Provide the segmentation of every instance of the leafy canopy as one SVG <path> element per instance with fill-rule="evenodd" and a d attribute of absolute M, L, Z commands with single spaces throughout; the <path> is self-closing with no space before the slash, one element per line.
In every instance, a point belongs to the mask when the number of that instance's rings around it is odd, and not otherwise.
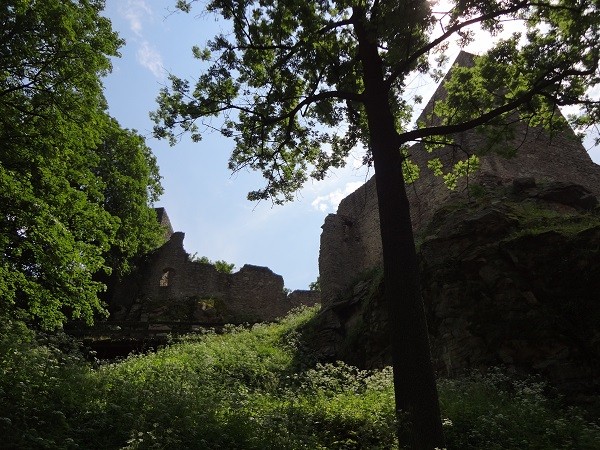
<path fill-rule="evenodd" d="M 119 276 L 128 273 L 137 258 L 156 248 L 164 239 L 164 232 L 157 220 L 155 211 L 149 206 L 158 200 L 163 191 L 156 159 L 142 137 L 134 131 L 122 129 L 115 119 L 110 119 L 101 143 L 95 148 L 100 160 L 93 170 L 104 184 L 102 207 L 118 220 L 118 227 L 111 248 L 105 255 L 106 262 Z"/>
<path fill-rule="evenodd" d="M 59 326 L 69 317 L 91 321 L 95 313 L 105 311 L 97 294 L 105 288 L 96 275 L 111 272 L 108 262 L 124 269 L 133 254 L 152 245 L 157 234 L 148 204 L 160 191 L 155 162 L 139 136 L 123 130 L 106 115 L 101 79 L 111 68 L 110 57 L 118 56 L 118 49 L 124 42 L 112 31 L 110 21 L 100 15 L 105 2 L 98 0 L 6 0 L 0 7 L 0 153 L 0 203 L 3 207 L 0 217 L 0 313 L 37 321 L 47 328 Z"/>
<path fill-rule="evenodd" d="M 366 146 L 368 141 L 365 118 L 362 113 L 361 96 L 363 85 L 349 6 L 330 2 L 261 2 L 216 2 L 209 2 L 208 10 L 217 12 L 233 22 L 233 36 L 217 35 L 204 49 L 194 48 L 194 57 L 211 63 L 193 88 L 188 82 L 171 75 L 172 88 L 162 90 L 159 100 L 160 109 L 154 115 L 156 136 L 168 137 L 175 143 L 178 129 L 191 132 L 193 140 L 201 139 L 197 118 L 223 115 L 220 133 L 234 137 L 236 146 L 230 160 L 230 169 L 237 170 L 244 167 L 260 170 L 267 180 L 267 187 L 249 194 L 250 199 L 279 198 L 289 200 L 306 179 L 308 167 L 313 178 L 322 179 L 329 168 L 341 166 L 350 150 L 360 142 Z M 391 56 L 409 40 L 418 35 L 417 30 L 409 35 L 394 32 L 394 19 L 383 24 Z M 402 82 L 392 82 L 394 105 L 401 126 L 408 123 L 410 107 L 398 97 Z M 424 16 L 422 8 L 402 11 L 402 16 L 417 23 L 428 20 Z M 381 4 L 387 17 L 397 16 L 399 12 Z"/>
<path fill-rule="evenodd" d="M 599 2 L 586 0 L 547 0 L 449 1 L 446 6 L 424 1 L 339 1 L 216 0 L 208 2 L 205 8 L 230 22 L 231 32 L 217 35 L 204 46 L 192 49 L 204 68 L 195 84 L 171 74 L 171 86 L 162 90 L 158 98 L 159 108 L 154 114 L 156 136 L 176 141 L 186 131 L 198 142 L 207 129 L 216 129 L 236 142 L 228 165 L 233 171 L 248 168 L 261 171 L 266 180 L 266 186 L 249 194 L 251 200 L 271 198 L 277 203 L 293 199 L 293 193 L 310 177 L 321 180 L 330 168 L 342 166 L 349 152 L 358 145 L 366 151 L 365 163 L 371 160 L 365 105 L 374 94 L 365 88 L 368 65 L 360 51 L 367 43 L 377 44 L 380 72 L 376 74 L 396 124 L 396 140 L 389 145 L 405 149 L 408 142 L 423 142 L 432 150 L 453 142 L 447 135 L 478 126 L 488 126 L 489 135 L 498 136 L 508 131 L 508 125 L 522 119 L 530 125 L 555 129 L 561 122 L 555 106 L 579 105 L 583 108 L 571 124 L 583 128 L 600 120 L 598 101 L 586 93 L 599 83 Z M 474 40 L 473 24 L 494 37 L 512 20 L 521 23 L 523 31 L 502 39 L 472 66 L 455 70 L 447 86 L 449 95 L 437 104 L 434 112 L 412 128 L 412 105 L 407 101 L 406 84 L 416 73 L 429 74 L 437 80 L 451 42 L 463 47 Z M 441 174 L 452 184 L 465 173 L 465 161 Z M 194 0 L 176 2 L 179 9 L 190 11 Z M 418 168 L 407 166 L 408 181 L 418 176 Z M 475 158 L 467 166 L 477 167 Z"/>

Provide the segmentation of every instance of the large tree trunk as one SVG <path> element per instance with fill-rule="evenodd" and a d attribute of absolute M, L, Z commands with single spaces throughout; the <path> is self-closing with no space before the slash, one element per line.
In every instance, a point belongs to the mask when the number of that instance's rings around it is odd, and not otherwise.
<path fill-rule="evenodd" d="M 398 433 L 400 444 L 415 449 L 425 449 L 444 448 L 444 443 L 436 384 L 431 361 L 428 334 L 420 288 L 419 271 L 410 216 L 410 209 L 402 173 L 401 139 L 397 132 L 389 101 L 389 87 L 385 83 L 382 63 L 375 38 L 366 25 L 365 12 L 360 8 L 355 6 L 353 15 L 365 85 L 363 96 L 369 131 L 370 143 L 375 169 L 384 264 L 385 300 L 388 313 L 390 341 L 392 352 L 396 409 L 400 422 Z M 407 430 L 401 425 L 408 421 Z"/>
<path fill-rule="evenodd" d="M 410 217 L 410 211 L 401 169 L 401 156 L 399 150 L 389 146 L 378 148 L 382 143 L 372 142 L 376 179 L 384 264 L 385 302 L 387 309 L 394 375 L 395 402 L 399 420 L 409 420 L 408 430 L 399 429 L 399 438 L 402 444 L 407 444 L 416 449 L 444 448 L 438 398 L 431 360 L 427 327 L 420 289 L 419 272 Z"/>

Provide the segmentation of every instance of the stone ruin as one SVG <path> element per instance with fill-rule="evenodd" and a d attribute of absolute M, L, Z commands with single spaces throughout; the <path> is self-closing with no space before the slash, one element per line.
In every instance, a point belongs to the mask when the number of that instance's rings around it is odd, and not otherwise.
<path fill-rule="evenodd" d="M 407 187 L 414 232 L 418 234 L 440 208 L 452 201 L 468 195 L 467 185 L 489 187 L 508 186 L 518 179 L 533 178 L 537 183 L 560 182 L 580 184 L 593 195 L 600 196 L 600 166 L 594 163 L 581 143 L 570 128 L 551 136 L 542 130 L 521 125 L 513 128 L 514 136 L 503 145 L 519 149 L 514 157 L 508 158 L 492 153 L 480 156 L 480 169 L 467 180 L 463 180 L 455 191 L 449 190 L 440 177 L 435 177 L 426 162 L 433 157 L 439 157 L 446 168 L 464 157 L 463 153 L 451 147 L 435 150 L 434 154 L 427 153 L 421 144 L 414 145 L 409 151 L 410 159 L 420 167 L 420 177 Z M 319 272 L 323 306 L 327 306 L 342 291 L 363 272 L 381 266 L 383 261 L 380 237 L 375 175 L 362 186 L 342 200 L 336 213 L 328 215 L 322 227 L 319 262 Z M 461 144 L 464 150 L 473 152 L 484 144 L 486 137 L 475 129 L 455 135 L 454 142 Z M 450 75 L 450 70 L 424 109 L 419 120 L 425 121 L 437 102 L 446 96 L 442 85 Z M 453 66 L 469 66 L 473 64 L 473 55 L 463 51 L 457 58 Z"/>
<path fill-rule="evenodd" d="M 585 399 L 600 392 L 600 226 L 600 210 L 597 198 L 600 194 L 600 166 L 594 163 L 570 128 L 554 134 L 520 125 L 514 128 L 514 137 L 504 145 L 519 147 L 515 157 L 507 158 L 491 153 L 480 156 L 480 169 L 451 192 L 427 167 L 426 160 L 437 156 L 448 166 L 459 157 L 455 148 L 446 147 L 429 154 L 418 144 L 408 151 L 412 161 L 421 166 L 420 178 L 408 186 L 412 223 L 418 243 L 422 288 L 435 370 L 441 376 L 453 376 L 470 369 L 484 369 L 498 364 L 524 373 L 540 373 L 565 393 Z M 383 306 L 382 253 L 374 175 L 367 183 L 342 200 L 336 213 L 327 216 L 322 228 L 319 264 L 322 306 L 313 343 L 325 360 L 342 360 L 363 368 L 379 367 L 390 363 L 387 314 Z M 454 136 L 454 140 L 470 152 L 485 144 L 483 134 L 472 130 Z M 444 94 L 443 83 L 424 110 L 423 119 Z M 455 64 L 470 65 L 474 57 L 462 52 Z M 472 186 L 477 186 L 480 197 L 471 196 Z"/>
<path fill-rule="evenodd" d="M 564 392 L 586 396 L 600 391 L 600 223 L 597 197 L 600 193 L 600 166 L 594 164 L 570 128 L 553 135 L 523 126 L 514 128 L 514 137 L 505 145 L 519 147 L 517 155 L 508 159 L 490 152 L 480 157 L 480 169 L 451 192 L 425 165 L 430 156 L 419 144 L 410 148 L 410 159 L 421 167 L 420 177 L 408 189 L 413 226 L 420 245 L 421 282 L 435 369 L 440 376 L 453 376 L 469 369 L 501 365 L 528 373 L 541 373 Z M 193 262 L 183 248 L 184 233 L 174 233 L 164 209 L 157 209 L 158 218 L 165 228 L 168 242 L 147 257 L 137 272 L 112 289 L 110 300 L 111 317 L 97 336 L 106 336 L 114 344 L 119 338 L 140 341 L 227 323 L 270 321 L 287 313 L 292 307 L 321 301 L 323 307 L 316 321 L 311 345 L 324 360 L 342 360 L 366 369 L 389 364 L 388 324 L 383 301 L 381 280 L 375 275 L 382 264 L 375 177 L 342 201 L 336 213 L 328 215 L 322 227 L 319 267 L 321 292 L 296 291 L 286 296 L 282 277 L 263 267 L 246 265 L 235 274 L 220 273 L 211 265 Z M 523 228 L 532 224 L 519 215 L 532 210 L 541 215 L 541 228 L 546 217 L 558 218 L 558 228 L 526 233 Z M 453 137 L 468 151 L 485 144 L 483 135 L 475 129 Z M 435 152 L 447 167 L 460 156 L 454 148 L 446 147 Z M 436 92 L 424 110 L 424 117 L 444 95 L 443 87 Z M 474 185 L 486 192 L 477 202 L 468 194 Z M 473 56 L 462 52 L 455 64 L 471 64 Z"/>
<path fill-rule="evenodd" d="M 230 274 L 217 271 L 213 265 L 191 260 L 183 245 L 185 234 L 181 232 L 174 232 L 167 214 L 164 208 L 156 208 L 157 218 L 165 230 L 166 243 L 146 256 L 136 271 L 109 288 L 108 300 L 110 315 L 108 321 L 95 329 L 97 334 L 110 336 L 113 341 L 119 339 L 132 339 L 137 340 L 165 336 L 171 333 L 183 333 L 197 330 L 203 327 L 218 327 L 228 324 L 239 324 L 271 321 L 284 316 L 292 309 L 302 305 L 313 305 L 321 301 L 319 292 L 304 290 L 296 290 L 290 293 L 285 292 L 283 278 L 266 267 L 245 264 L 239 271 Z"/>

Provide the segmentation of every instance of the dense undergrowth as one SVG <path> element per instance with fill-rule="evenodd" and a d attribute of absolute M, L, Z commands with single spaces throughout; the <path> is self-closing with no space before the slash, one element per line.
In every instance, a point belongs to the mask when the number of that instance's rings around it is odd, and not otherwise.
<path fill-rule="evenodd" d="M 168 449 L 393 449 L 395 424 L 391 370 L 365 372 L 344 364 L 317 364 L 302 343 L 302 330 L 317 311 L 313 308 L 299 311 L 277 324 L 255 326 L 251 329 L 232 328 L 223 334 L 206 334 L 192 337 L 152 354 L 132 356 L 123 361 L 94 366 L 85 362 L 68 338 L 54 335 L 35 335 L 19 323 L 4 321 L 0 328 L 0 432 L 2 448 Z M 562 407 L 559 400 L 544 397 L 544 384 L 513 379 L 497 371 L 483 375 L 474 374 L 459 380 L 441 380 L 439 386 L 448 448 L 457 449 L 595 449 L 600 441 L 600 429 L 597 424 L 589 423 L 575 410 Z"/>

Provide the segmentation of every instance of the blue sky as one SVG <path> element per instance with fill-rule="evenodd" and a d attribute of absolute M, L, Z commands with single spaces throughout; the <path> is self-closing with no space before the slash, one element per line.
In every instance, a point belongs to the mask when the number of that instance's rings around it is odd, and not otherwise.
<path fill-rule="evenodd" d="M 155 100 L 169 73 L 192 80 L 202 71 L 201 63 L 192 58 L 192 45 L 201 45 L 227 27 L 210 16 L 201 14 L 200 3 L 189 15 L 174 11 L 175 0 L 107 0 L 105 15 L 111 19 L 114 28 L 127 43 L 121 50 L 122 57 L 113 61 L 113 71 L 104 81 L 110 114 L 125 127 L 135 129 L 146 138 L 158 160 L 165 192 L 156 206 L 165 206 L 175 230 L 187 233 L 184 244 L 187 252 L 235 263 L 237 270 L 245 263 L 266 266 L 284 277 L 286 287 L 293 289 L 306 289 L 318 276 L 318 256 L 321 227 L 327 214 L 335 211 L 340 200 L 361 185 L 373 173 L 360 166 L 360 154 L 351 156 L 346 167 L 334 172 L 323 182 L 309 182 L 298 194 L 296 200 L 283 206 L 272 206 L 269 202 L 253 203 L 246 200 L 246 192 L 264 186 L 260 173 L 242 172 L 232 175 L 226 166 L 234 143 L 218 134 L 207 134 L 200 143 L 194 143 L 186 136 L 173 148 L 167 142 L 153 139 L 151 135 L 152 125 L 148 113 L 156 108 Z M 433 82 L 419 77 L 408 86 L 427 100 L 435 88 Z M 596 162 L 600 161 L 600 152 L 596 151 L 591 155 Z M 477 51 L 480 41 L 468 50 Z"/>
<path fill-rule="evenodd" d="M 186 232 L 184 244 L 187 252 L 235 263 L 237 270 L 245 263 L 266 266 L 284 277 L 286 287 L 293 289 L 306 289 L 318 276 L 318 256 L 321 227 L 327 214 L 335 211 L 340 200 L 361 185 L 371 173 L 359 166 L 360 158 L 351 159 L 347 167 L 334 173 L 323 182 L 307 184 L 294 201 L 283 206 L 272 206 L 269 202 L 253 203 L 246 199 L 246 192 L 264 186 L 260 173 L 242 172 L 232 175 L 226 167 L 233 143 L 217 134 L 207 134 L 200 143 L 193 143 L 186 136 L 174 147 L 150 137 L 153 123 L 147 114 L 156 108 L 155 99 L 169 72 L 192 80 L 201 70 L 200 62 L 192 58 L 191 46 L 203 44 L 221 30 L 221 25 L 211 17 L 198 17 L 199 7 L 190 14 L 172 13 L 175 0 L 107 0 L 104 14 L 111 19 L 114 28 L 127 43 L 121 50 L 121 58 L 113 60 L 113 71 L 104 81 L 110 114 L 119 120 L 122 126 L 135 129 L 146 138 L 158 160 L 165 192 L 157 205 L 165 207 L 175 230 Z"/>

